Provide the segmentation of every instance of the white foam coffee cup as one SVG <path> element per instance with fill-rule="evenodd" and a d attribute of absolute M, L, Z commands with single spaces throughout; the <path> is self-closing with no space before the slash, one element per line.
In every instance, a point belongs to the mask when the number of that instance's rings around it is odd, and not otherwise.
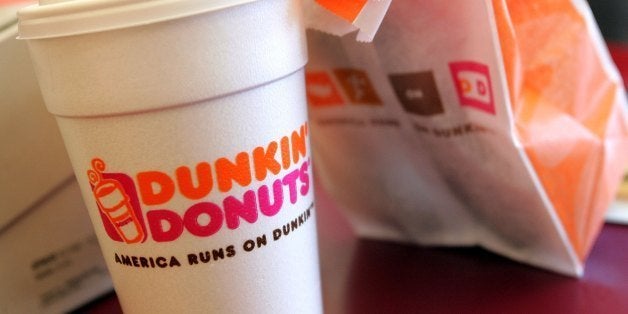
<path fill-rule="evenodd" d="M 48 110 L 56 117 L 123 309 L 130 313 L 193 312 L 202 313 L 318 313 L 322 311 L 303 68 L 307 58 L 300 0 L 178 0 L 134 1 L 75 0 L 47 1 L 19 12 L 20 37 L 27 41 Z"/>

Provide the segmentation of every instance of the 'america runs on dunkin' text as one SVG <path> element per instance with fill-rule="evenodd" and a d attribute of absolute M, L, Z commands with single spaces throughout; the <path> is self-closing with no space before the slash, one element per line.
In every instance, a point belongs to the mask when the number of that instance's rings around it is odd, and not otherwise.
<path fill-rule="evenodd" d="M 238 229 L 242 221 L 251 224 L 256 223 L 260 215 L 273 217 L 289 202 L 294 205 L 301 196 L 306 196 L 310 191 L 310 162 L 307 152 L 308 128 L 305 122 L 297 129 L 278 139 L 228 157 L 222 157 L 212 161 L 200 161 L 193 165 L 182 165 L 173 169 L 141 171 L 132 176 L 124 173 L 105 172 L 105 162 L 97 157 L 92 160 L 92 168 L 87 173 L 105 230 L 112 240 L 130 244 L 145 242 L 149 237 L 158 242 L 168 242 L 176 240 L 185 232 L 198 237 L 210 237 L 225 227 L 232 230 Z M 176 195 L 191 201 L 186 208 L 168 208 L 170 202 Z M 235 185 L 247 188 L 257 183 L 265 183 L 235 195 L 229 193 Z M 220 203 L 205 201 L 207 197 L 215 193 L 226 195 Z"/>
<path fill-rule="evenodd" d="M 232 258 L 237 254 L 238 249 L 236 245 L 228 245 L 224 247 L 215 248 L 210 250 L 201 250 L 192 253 L 188 253 L 184 258 L 173 255 L 169 256 L 143 256 L 129 255 L 115 252 L 113 258 L 115 263 L 129 267 L 142 268 L 165 268 L 180 267 L 183 265 L 188 265 L 193 266 L 206 264 Z M 272 236 L 264 234 L 253 239 L 248 239 L 242 243 L 241 250 L 245 252 L 251 252 L 266 246 L 269 241 L 277 242 L 291 235 L 311 218 L 311 209 L 314 207 L 312 202 L 310 206 L 297 217 L 277 228 L 272 231 Z"/>

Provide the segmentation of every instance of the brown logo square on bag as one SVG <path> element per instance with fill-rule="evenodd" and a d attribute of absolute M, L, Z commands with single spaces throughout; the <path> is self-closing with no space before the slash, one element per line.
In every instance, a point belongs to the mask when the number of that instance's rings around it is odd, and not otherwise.
<path fill-rule="evenodd" d="M 365 71 L 354 69 L 335 69 L 334 73 L 341 85 L 343 90 L 352 103 L 356 104 L 377 105 L 382 105 L 382 103 L 371 83 Z"/>
<path fill-rule="evenodd" d="M 437 88 L 433 73 L 429 70 L 424 72 L 398 74 L 393 74 L 389 75 L 389 79 L 397 96 L 398 99 L 406 111 L 415 114 L 425 116 L 440 114 L 444 113 L 444 109 Z"/>

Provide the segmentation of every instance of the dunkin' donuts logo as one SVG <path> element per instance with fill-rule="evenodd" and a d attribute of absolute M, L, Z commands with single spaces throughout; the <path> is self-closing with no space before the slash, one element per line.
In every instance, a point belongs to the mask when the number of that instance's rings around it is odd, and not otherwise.
<path fill-rule="evenodd" d="M 198 237 L 209 237 L 226 228 L 236 230 L 244 223 L 255 224 L 262 216 L 271 217 L 279 213 L 287 202 L 295 204 L 299 198 L 307 195 L 310 190 L 310 162 L 307 152 L 308 127 L 306 123 L 287 135 L 265 144 L 229 157 L 224 157 L 211 161 L 199 161 L 193 165 L 182 165 L 173 169 L 149 170 L 138 172 L 133 175 L 111 172 L 101 158 L 94 158 L 87 173 L 93 194 L 106 233 L 112 240 L 131 244 L 144 242 L 149 238 L 157 242 L 168 242 L 176 240 L 185 233 Z M 174 198 L 188 200 L 189 204 L 183 208 L 168 208 Z M 211 202 L 206 199 L 215 194 L 224 195 L 221 202 Z M 232 189 L 236 186 L 250 188 L 239 195 L 234 195 Z M 251 187 L 259 182 L 256 188 Z"/>

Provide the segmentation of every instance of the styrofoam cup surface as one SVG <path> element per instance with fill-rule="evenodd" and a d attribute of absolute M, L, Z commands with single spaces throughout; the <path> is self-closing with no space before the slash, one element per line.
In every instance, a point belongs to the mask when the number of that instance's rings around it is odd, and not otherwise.
<path fill-rule="evenodd" d="M 306 58 L 299 0 L 264 0 L 141 26 L 104 30 L 99 32 L 28 39 L 29 46 L 47 106 L 56 117 L 123 309 L 130 313 L 193 312 L 276 313 L 322 313 L 308 128 L 302 68 Z M 123 194 L 124 219 L 100 210 L 94 192 L 102 184 L 109 184 L 114 180 L 113 192 Z"/>

